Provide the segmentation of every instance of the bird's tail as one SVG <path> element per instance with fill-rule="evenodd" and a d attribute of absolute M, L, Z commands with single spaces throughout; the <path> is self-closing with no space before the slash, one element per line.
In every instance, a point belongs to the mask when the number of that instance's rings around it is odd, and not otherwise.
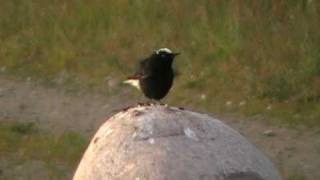
<path fill-rule="evenodd" d="M 128 78 L 126 79 L 128 80 L 123 81 L 123 83 L 132 85 L 133 86 L 140 90 L 141 90 L 140 86 L 139 79 L 138 79 L 135 77 L 130 77 Z"/>

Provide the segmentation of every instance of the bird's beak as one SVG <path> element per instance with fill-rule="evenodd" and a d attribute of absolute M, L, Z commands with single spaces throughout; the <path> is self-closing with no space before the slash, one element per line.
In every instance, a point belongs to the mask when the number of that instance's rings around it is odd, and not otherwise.
<path fill-rule="evenodd" d="M 178 51 L 177 53 L 173 53 L 173 57 L 180 55 L 180 53 Z"/>

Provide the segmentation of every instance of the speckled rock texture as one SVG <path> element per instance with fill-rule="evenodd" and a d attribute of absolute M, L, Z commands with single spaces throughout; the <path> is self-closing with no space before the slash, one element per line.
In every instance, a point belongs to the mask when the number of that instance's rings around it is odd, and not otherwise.
<path fill-rule="evenodd" d="M 220 121 L 207 115 L 172 107 L 157 105 L 149 106 L 137 106 L 122 111 L 109 118 L 100 128 L 93 138 L 82 159 L 77 169 L 73 179 L 76 180 L 281 180 L 280 176 L 274 166 L 268 158 L 242 136 L 237 132 Z"/>

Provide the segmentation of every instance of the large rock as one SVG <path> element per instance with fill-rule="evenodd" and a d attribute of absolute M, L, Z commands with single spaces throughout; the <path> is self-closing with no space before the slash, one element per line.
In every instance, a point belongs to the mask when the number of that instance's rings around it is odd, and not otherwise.
<path fill-rule="evenodd" d="M 74 180 L 279 180 L 281 179 L 273 165 L 268 158 L 251 144 L 242 136 L 237 132 L 220 121 L 206 115 L 171 107 L 156 105 L 152 106 L 139 106 L 128 109 L 118 113 L 106 121 L 100 128 L 92 140 L 82 159 L 74 176 Z"/>

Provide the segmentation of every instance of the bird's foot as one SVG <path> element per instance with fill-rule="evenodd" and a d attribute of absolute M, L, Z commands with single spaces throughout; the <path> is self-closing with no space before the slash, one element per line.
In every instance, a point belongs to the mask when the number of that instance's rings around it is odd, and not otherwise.
<path fill-rule="evenodd" d="M 151 99 L 150 98 L 149 103 L 151 106 L 163 105 L 163 102 L 162 104 L 160 100 Z"/>

